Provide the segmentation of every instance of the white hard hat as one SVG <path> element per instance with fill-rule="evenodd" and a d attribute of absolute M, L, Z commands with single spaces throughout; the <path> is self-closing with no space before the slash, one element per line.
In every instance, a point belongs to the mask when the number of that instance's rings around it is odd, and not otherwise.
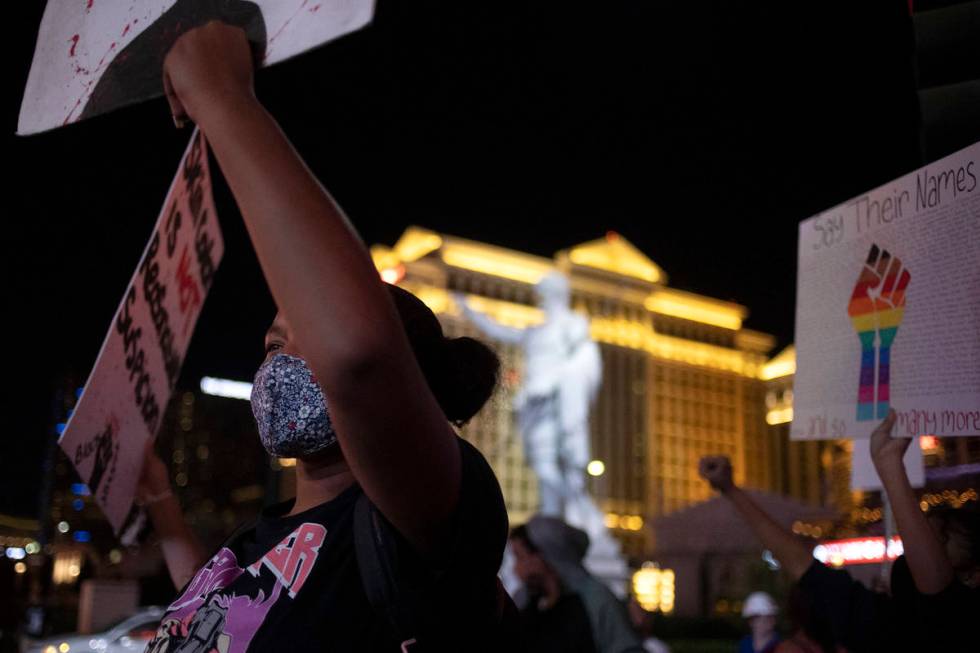
<path fill-rule="evenodd" d="M 743 618 L 750 618 L 760 616 L 775 616 L 778 612 L 777 605 L 771 596 L 765 592 L 759 592 L 751 593 L 746 599 L 743 606 L 742 615 Z"/>

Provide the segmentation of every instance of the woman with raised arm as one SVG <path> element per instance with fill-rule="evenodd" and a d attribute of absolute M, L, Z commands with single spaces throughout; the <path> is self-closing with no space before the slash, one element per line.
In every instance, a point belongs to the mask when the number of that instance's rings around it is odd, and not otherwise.
<path fill-rule="evenodd" d="M 730 460 L 721 456 L 704 457 L 699 464 L 699 474 L 732 503 L 766 548 L 773 553 L 794 582 L 799 582 L 801 597 L 806 603 L 806 613 L 818 623 L 829 623 L 835 641 L 852 652 L 910 650 L 974 651 L 978 640 L 972 620 L 980 611 L 976 586 L 980 577 L 977 550 L 980 539 L 975 516 L 965 512 L 954 521 L 958 526 L 944 529 L 945 547 L 922 514 L 901 460 L 910 440 L 892 437 L 896 414 L 892 410 L 869 438 L 872 457 L 892 507 L 906 553 L 892 565 L 891 596 L 871 591 L 842 570 L 833 570 L 812 558 L 812 550 L 763 511 L 743 490 L 734 484 Z"/>
<path fill-rule="evenodd" d="M 169 609 L 148 651 L 415 651 L 500 651 L 506 602 L 496 578 L 509 528 L 499 485 L 484 458 L 451 428 L 467 421 L 483 406 L 495 387 L 499 361 L 485 345 L 468 338 L 446 339 L 433 312 L 410 293 L 383 283 L 355 230 L 326 190 L 318 182 L 254 94 L 252 56 L 243 31 L 215 21 L 181 35 L 165 59 L 163 80 L 176 123 L 191 119 L 203 131 L 235 196 L 279 312 L 266 336 L 266 357 L 255 377 L 251 401 L 262 443 L 271 455 L 297 458 L 296 499 L 265 510 L 254 524 L 244 526 L 198 569 Z M 174 582 L 185 580 L 197 551 L 171 509 L 150 511 L 170 536 L 168 563 Z M 149 501 L 172 501 L 157 479 Z M 152 467 L 143 476 L 159 477 Z"/>

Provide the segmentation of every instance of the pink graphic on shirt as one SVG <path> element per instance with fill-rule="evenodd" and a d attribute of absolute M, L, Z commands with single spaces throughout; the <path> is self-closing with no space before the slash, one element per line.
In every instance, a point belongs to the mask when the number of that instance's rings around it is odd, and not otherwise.
<path fill-rule="evenodd" d="M 269 568 L 276 576 L 279 581 L 288 588 L 290 597 L 295 597 L 308 577 L 326 535 L 326 530 L 322 525 L 314 523 L 304 523 L 301 527 L 288 536 L 261 559 L 247 568 L 253 576 L 258 576 L 263 566 Z"/>
<path fill-rule="evenodd" d="M 256 596 L 237 593 L 229 587 L 246 571 L 239 564 L 235 555 L 229 548 L 222 548 L 195 576 L 183 592 L 170 606 L 154 638 L 145 649 L 145 653 L 244 653 L 272 607 L 279 600 L 283 587 L 288 588 L 289 597 L 294 598 L 310 574 L 326 534 L 326 528 L 319 524 L 304 523 L 256 563 L 248 568 L 251 576 L 259 577 L 262 566 L 267 566 L 275 577 L 269 596 L 264 589 L 252 590 Z"/>

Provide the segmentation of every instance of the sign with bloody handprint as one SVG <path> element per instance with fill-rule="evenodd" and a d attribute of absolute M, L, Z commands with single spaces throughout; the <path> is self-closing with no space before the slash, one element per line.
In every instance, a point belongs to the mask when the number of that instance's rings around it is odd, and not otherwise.
<path fill-rule="evenodd" d="M 118 535 L 140 518 L 133 501 L 145 445 L 156 434 L 177 379 L 193 330 L 223 254 L 223 241 L 212 198 L 206 144 L 203 135 L 195 129 L 144 253 L 113 319 L 99 355 L 59 443 Z"/>
<path fill-rule="evenodd" d="M 272 65 L 367 25 L 373 14 L 374 0 L 60 0 L 48 2 L 39 30 L 37 44 L 22 103 L 18 126 L 19 135 L 41 132 L 162 95 L 162 65 L 167 52 L 179 36 L 190 29 L 216 19 L 243 28 L 252 46 L 257 65 Z"/>
<path fill-rule="evenodd" d="M 980 435 L 980 142 L 802 222 L 799 229 L 798 275 L 795 340 L 797 363 L 791 436 L 796 439 L 866 438 L 891 407 L 899 414 L 895 433 L 907 437 Z"/>

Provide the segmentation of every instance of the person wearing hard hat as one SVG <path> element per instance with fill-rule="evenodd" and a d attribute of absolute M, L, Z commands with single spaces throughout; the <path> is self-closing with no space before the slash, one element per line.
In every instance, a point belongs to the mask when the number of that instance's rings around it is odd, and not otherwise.
<path fill-rule="evenodd" d="M 776 632 L 776 620 L 778 609 L 775 602 L 770 595 L 764 592 L 758 591 L 750 594 L 746 599 L 743 606 L 742 617 L 748 621 L 751 633 L 742 639 L 739 644 L 739 653 L 773 653 L 780 642 L 780 638 Z"/>

